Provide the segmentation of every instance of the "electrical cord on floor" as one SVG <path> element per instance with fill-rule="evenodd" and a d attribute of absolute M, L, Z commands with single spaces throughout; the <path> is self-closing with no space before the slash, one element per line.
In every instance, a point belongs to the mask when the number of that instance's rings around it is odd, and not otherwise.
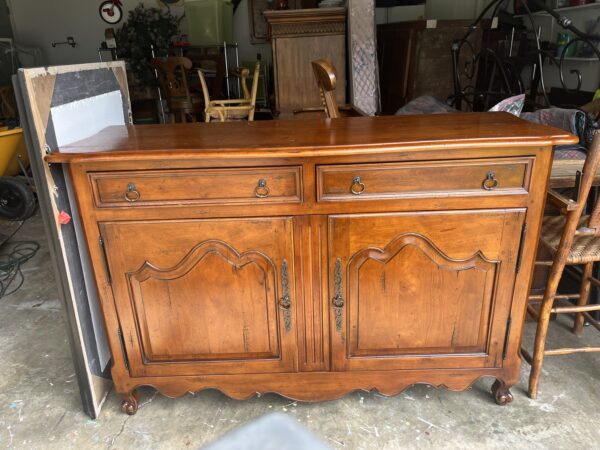
<path fill-rule="evenodd" d="M 35 241 L 18 241 L 5 245 L 13 247 L 8 253 L 0 255 L 0 299 L 17 291 L 24 284 L 24 276 L 21 269 L 22 265 L 35 256 L 41 245 Z"/>
<path fill-rule="evenodd" d="M 25 221 L 26 220 L 21 220 L 18 226 L 12 232 L 9 236 L 6 236 L 2 235 L 1 238 L 3 239 L 0 243 L 0 249 L 1 249 L 3 244 L 13 238 L 22 227 L 24 225 Z"/>

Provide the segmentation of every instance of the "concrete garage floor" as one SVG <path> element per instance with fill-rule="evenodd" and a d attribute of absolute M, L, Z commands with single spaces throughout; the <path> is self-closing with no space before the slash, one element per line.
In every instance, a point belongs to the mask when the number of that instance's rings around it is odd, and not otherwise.
<path fill-rule="evenodd" d="M 91 420 L 82 412 L 78 389 L 67 341 L 63 311 L 57 296 L 49 254 L 40 217 L 36 216 L 25 224 L 14 240 L 36 239 L 43 245 L 36 257 L 25 265 L 25 284 L 17 293 L 0 300 L 0 447 L 46 449 L 85 448 L 198 448 L 246 422 L 274 411 L 282 412 L 296 419 L 334 448 L 365 449 L 428 448 L 600 448 L 600 354 L 585 354 L 547 358 L 538 401 L 529 400 L 524 391 L 527 382 L 528 366 L 524 364 L 519 383 L 513 387 L 514 402 L 506 407 L 495 406 L 489 393 L 492 380 L 480 380 L 469 391 L 458 393 L 418 385 L 391 399 L 374 393 L 353 393 L 340 400 L 313 404 L 295 403 L 273 394 L 245 401 L 234 401 L 215 391 L 206 391 L 174 400 L 157 395 L 150 389 L 143 391 L 142 405 L 136 416 L 129 417 L 119 412 L 120 398 L 110 393 L 98 420 Z M 581 338 L 575 338 L 566 328 L 559 325 L 551 328 L 550 345 L 582 343 L 599 345 L 593 330 L 587 327 Z M 533 327 L 529 323 L 526 334 L 526 342 L 532 342 Z"/>

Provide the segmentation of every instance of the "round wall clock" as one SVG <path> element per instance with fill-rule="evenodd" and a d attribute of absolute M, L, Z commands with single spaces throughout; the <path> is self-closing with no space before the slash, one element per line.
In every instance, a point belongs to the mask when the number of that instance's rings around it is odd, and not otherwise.
<path fill-rule="evenodd" d="M 122 5 L 121 0 L 106 0 L 100 4 L 99 11 L 100 17 L 106 22 L 110 24 L 117 24 L 121 20 L 123 16 Z"/>

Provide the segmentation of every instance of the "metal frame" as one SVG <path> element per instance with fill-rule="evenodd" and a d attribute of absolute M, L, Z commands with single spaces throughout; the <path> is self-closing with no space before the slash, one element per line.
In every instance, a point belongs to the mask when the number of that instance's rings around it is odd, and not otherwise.
<path fill-rule="evenodd" d="M 475 30 L 481 27 L 485 16 L 492 10 L 492 17 L 497 17 L 498 12 L 508 6 L 509 0 L 492 0 L 471 25 L 468 31 L 461 39 L 454 42 L 451 47 L 453 62 L 454 94 L 451 98 L 454 107 L 460 110 L 464 102 L 468 103 L 472 109 L 475 98 L 488 98 L 494 95 L 510 95 L 519 94 L 524 92 L 522 81 L 518 72 L 509 73 L 511 68 L 512 49 L 514 42 L 514 28 L 511 36 L 509 58 L 498 54 L 493 49 L 485 48 L 475 54 L 472 44 L 468 40 Z M 568 48 L 580 41 L 591 48 L 600 61 L 600 50 L 591 40 L 600 40 L 600 36 L 590 36 L 575 27 L 569 18 L 556 12 L 542 1 L 538 0 L 522 1 L 529 24 L 534 32 L 536 48 L 534 58 L 532 78 L 532 87 L 528 99 L 537 107 L 547 107 L 551 106 L 544 80 L 544 62 L 546 58 L 558 70 L 562 87 L 569 92 L 576 92 L 581 90 L 582 76 L 579 70 L 572 68 L 569 72 L 577 76 L 577 86 L 573 89 L 566 84 L 564 73 L 564 61 Z M 533 14 L 528 3 L 545 11 L 556 20 L 561 27 L 575 34 L 576 38 L 567 44 L 558 58 L 540 46 L 540 29 L 536 30 Z M 473 83 L 477 78 L 480 62 L 484 60 L 493 62 L 492 78 L 489 82 L 488 89 L 484 91 L 478 91 Z M 460 68 L 460 54 L 465 47 L 471 50 L 472 54 L 465 66 Z M 500 76 L 501 84 L 504 90 L 493 90 L 493 84 L 497 75 Z M 539 88 L 545 104 L 536 105 Z M 516 83 L 519 87 L 520 92 L 514 92 L 513 87 Z M 468 79 L 468 84 L 464 87 L 461 82 Z"/>

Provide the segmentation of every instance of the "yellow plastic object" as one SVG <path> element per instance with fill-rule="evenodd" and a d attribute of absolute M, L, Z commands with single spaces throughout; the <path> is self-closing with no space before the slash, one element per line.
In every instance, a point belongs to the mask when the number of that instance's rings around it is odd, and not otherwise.
<path fill-rule="evenodd" d="M 233 28 L 232 24 L 233 16 L 233 6 L 230 0 L 186 0 L 184 4 L 185 11 L 188 27 L 188 38 L 190 43 L 194 45 L 221 44 L 224 42 L 231 42 L 233 38 Z"/>
<path fill-rule="evenodd" d="M 20 156 L 24 166 L 28 168 L 29 161 L 24 139 L 22 128 L 15 128 L 10 130 L 6 127 L 0 127 L 0 176 L 13 176 L 19 174 L 21 171 L 17 159 Z"/>

